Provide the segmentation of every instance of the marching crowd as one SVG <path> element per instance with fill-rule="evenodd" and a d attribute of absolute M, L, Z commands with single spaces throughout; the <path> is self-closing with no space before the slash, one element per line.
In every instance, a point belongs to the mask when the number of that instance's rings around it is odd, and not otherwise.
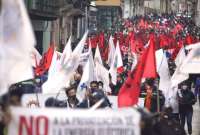
<path fill-rule="evenodd" d="M 113 84 L 110 77 L 110 84 L 109 84 L 111 91 L 105 90 L 104 83 L 101 81 L 91 81 L 89 86 L 85 86 L 86 92 L 85 97 L 81 102 L 77 97 L 77 88 L 81 80 L 83 72 L 83 66 L 79 65 L 70 82 L 70 87 L 64 88 L 67 98 L 66 100 L 60 100 L 55 97 L 51 97 L 46 100 L 45 105 L 47 107 L 72 108 L 90 108 L 97 103 L 102 100 L 102 102 L 98 108 L 112 108 L 112 104 L 107 97 L 111 95 L 117 96 L 126 79 L 130 74 L 134 58 L 133 53 L 136 53 L 139 57 L 143 52 L 151 34 L 153 33 L 155 38 L 155 43 L 156 49 L 165 49 L 167 54 L 170 73 L 172 76 L 176 68 L 174 61 L 180 49 L 183 47 L 200 41 L 200 28 L 194 24 L 191 18 L 181 16 L 162 14 L 164 15 L 150 14 L 152 15 L 140 16 L 136 16 L 132 18 L 115 22 L 117 23 L 121 23 L 119 28 L 116 28 L 114 23 L 111 29 L 97 33 L 90 33 L 90 41 L 94 56 L 97 45 L 99 46 L 105 68 L 109 68 L 109 66 L 106 62 L 108 56 L 109 44 L 109 36 L 113 35 L 114 45 L 118 41 L 121 48 L 123 63 L 124 66 L 122 71 L 118 72 L 116 85 Z M 186 135 L 184 128 L 186 122 L 188 129 L 188 134 L 192 135 L 192 124 L 193 106 L 200 97 L 200 76 L 191 74 L 188 80 L 181 83 L 171 98 L 172 103 L 168 103 L 161 89 L 159 91 L 159 77 L 155 78 L 148 78 L 141 84 L 140 97 L 145 99 L 144 106 L 147 109 L 136 108 L 142 115 L 141 123 L 141 135 Z M 8 106 L 12 105 L 17 106 L 21 106 L 21 98 L 24 93 L 34 93 L 41 92 L 41 86 L 47 79 L 48 69 L 41 75 L 37 76 L 32 80 L 28 80 L 33 84 L 28 84 L 24 82 L 14 84 L 9 88 L 9 92 L 1 97 L 1 113 L 3 113 L 0 124 L 0 134 L 5 133 L 5 128 L 10 119 Z M 199 104 L 200 106 L 200 99 Z"/>

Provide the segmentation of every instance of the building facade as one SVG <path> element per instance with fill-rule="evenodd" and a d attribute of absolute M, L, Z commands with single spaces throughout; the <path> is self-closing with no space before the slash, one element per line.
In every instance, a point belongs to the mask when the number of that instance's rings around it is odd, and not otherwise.
<path fill-rule="evenodd" d="M 123 0 L 123 17 L 126 18 L 137 15 L 142 15 L 154 12 L 159 13 L 173 13 L 182 14 L 186 15 L 191 16 L 197 19 L 199 15 L 200 6 L 199 3 L 200 3 L 199 0 Z"/>
<path fill-rule="evenodd" d="M 75 40 L 80 37 L 83 32 L 84 31 L 85 31 L 85 20 L 84 22 L 85 14 L 85 8 L 89 2 L 88 0 L 25 0 L 25 3 L 27 7 L 32 23 L 34 30 L 37 42 L 36 47 L 41 54 L 45 52 L 48 48 L 51 43 L 55 44 L 57 48 L 62 49 L 63 49 L 66 42 L 70 35 L 72 35 L 72 39 Z"/>
<path fill-rule="evenodd" d="M 119 0 L 97 0 L 99 1 L 94 1 L 94 6 L 96 9 L 95 11 L 91 11 L 90 14 L 90 25 L 95 25 L 96 25 L 96 28 L 96 29 L 94 30 L 101 31 L 107 29 L 111 29 L 112 26 L 121 18 L 122 14 L 121 5 L 121 1 Z M 95 27 L 93 26 L 89 28 L 94 29 Z"/>

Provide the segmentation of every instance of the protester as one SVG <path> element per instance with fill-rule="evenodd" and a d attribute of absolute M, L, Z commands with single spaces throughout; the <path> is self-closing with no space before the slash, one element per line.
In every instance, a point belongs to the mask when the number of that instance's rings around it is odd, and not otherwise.
<path fill-rule="evenodd" d="M 172 108 L 168 107 L 170 108 L 164 108 L 163 112 L 161 113 L 160 118 L 153 128 L 154 130 L 155 135 L 186 135 L 186 134 L 183 127 L 181 127 L 180 123 L 177 121 L 173 119 L 172 114 Z"/>
<path fill-rule="evenodd" d="M 154 85 L 154 81 L 150 80 L 147 80 L 145 83 L 146 96 L 145 99 L 145 108 L 146 108 L 151 112 L 157 112 L 161 110 L 163 107 L 165 102 L 165 98 L 163 94 L 162 95 L 162 91 L 158 90 L 157 89 Z M 158 110 L 158 102 L 159 104 L 159 108 L 160 110 Z M 160 97 L 157 97 L 158 96 Z"/>
<path fill-rule="evenodd" d="M 186 81 L 181 84 L 181 88 L 178 92 L 179 107 L 179 111 L 181 123 L 181 125 L 184 129 L 186 119 L 187 121 L 188 133 L 191 135 L 192 133 L 192 123 L 193 109 L 192 105 L 194 105 L 196 101 L 195 97 L 193 93 L 189 88 L 187 82 L 188 81 Z"/>
<path fill-rule="evenodd" d="M 67 88 L 66 87 L 65 92 L 68 98 L 67 101 L 67 107 L 72 108 L 76 108 L 79 103 L 79 101 L 76 96 L 76 87 L 74 86 L 72 86 Z"/>
<path fill-rule="evenodd" d="M 110 107 L 110 103 L 108 101 L 110 100 L 107 100 L 106 96 L 99 91 L 96 91 L 87 95 L 89 96 L 83 100 L 78 106 L 78 108 L 86 108 L 84 109 L 90 108 L 101 100 L 103 100 L 103 101 L 98 108 L 105 108 L 109 107 L 108 108 Z"/>

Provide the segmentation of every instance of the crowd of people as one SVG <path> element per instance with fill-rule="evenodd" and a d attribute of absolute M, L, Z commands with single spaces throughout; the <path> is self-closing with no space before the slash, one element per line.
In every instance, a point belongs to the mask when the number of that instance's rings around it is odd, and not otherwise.
<path fill-rule="evenodd" d="M 109 84 L 111 91 L 105 90 L 104 82 L 95 80 L 91 81 L 89 86 L 86 86 L 86 93 L 85 97 L 81 102 L 77 97 L 77 88 L 80 82 L 83 72 L 83 68 L 80 64 L 70 81 L 70 87 L 64 88 L 67 98 L 66 100 L 60 100 L 55 97 L 51 97 L 46 100 L 45 105 L 47 107 L 70 108 L 90 108 L 97 103 L 102 100 L 102 102 L 98 108 L 112 109 L 112 104 L 109 100 L 108 96 L 111 95 L 117 96 L 121 87 L 131 71 L 133 60 L 133 56 L 132 51 L 138 55 L 141 55 L 149 39 L 149 35 L 153 33 L 155 37 L 156 49 L 162 48 L 167 51 L 169 68 L 171 76 L 176 68 L 174 62 L 176 56 L 181 47 L 195 43 L 200 41 L 200 28 L 194 24 L 191 18 L 173 15 L 169 15 L 165 14 L 161 15 L 151 14 L 152 15 L 138 16 L 130 19 L 122 20 L 120 26 L 114 33 L 114 24 L 112 29 L 97 33 L 90 33 L 91 46 L 94 54 L 98 43 L 102 55 L 103 63 L 106 68 L 110 68 L 106 62 L 108 55 L 109 46 L 108 44 L 110 35 L 112 34 L 114 38 L 114 43 L 119 42 L 121 49 L 124 68 L 122 72 L 118 72 L 116 85 L 113 84 L 110 76 L 110 84 Z M 142 114 L 141 125 L 141 135 L 182 135 L 186 134 L 184 127 L 187 122 L 188 134 L 192 135 L 192 124 L 193 106 L 196 102 L 198 97 L 200 100 L 200 78 L 198 74 L 196 75 L 190 75 L 190 78 L 179 85 L 178 89 L 172 98 L 175 100 L 173 105 L 167 104 L 165 97 L 161 90 L 158 89 L 159 83 L 159 78 L 147 78 L 141 85 L 140 97 L 145 99 L 144 106 L 146 110 L 139 108 L 136 109 Z M 5 115 L 2 115 L 0 125 L 0 134 L 5 133 L 5 128 L 9 121 L 10 117 L 8 111 L 8 106 L 12 105 L 21 106 L 21 98 L 24 93 L 35 93 L 42 92 L 41 87 L 43 83 L 47 80 L 48 70 L 42 76 L 36 76 L 34 80 L 29 80 L 30 83 L 22 82 L 14 84 L 10 87 L 9 92 L 1 97 L 1 111 Z M 129 49 L 122 50 L 123 46 Z M 196 88 L 194 93 L 191 88 Z"/>

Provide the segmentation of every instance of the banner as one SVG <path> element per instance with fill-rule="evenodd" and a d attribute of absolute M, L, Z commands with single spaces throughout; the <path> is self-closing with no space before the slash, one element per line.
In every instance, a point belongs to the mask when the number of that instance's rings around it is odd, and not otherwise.
<path fill-rule="evenodd" d="M 8 135 L 140 135 L 140 114 L 135 110 L 130 108 L 117 110 L 97 110 L 93 111 L 87 110 L 77 110 L 59 109 L 35 108 L 35 109 L 16 107 L 12 107 L 11 110 L 12 119 L 8 127 Z"/>

